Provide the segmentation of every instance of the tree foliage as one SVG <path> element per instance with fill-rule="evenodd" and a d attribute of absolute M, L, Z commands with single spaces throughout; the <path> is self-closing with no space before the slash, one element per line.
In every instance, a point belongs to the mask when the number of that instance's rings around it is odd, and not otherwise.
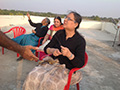
<path fill-rule="evenodd" d="M 67 14 L 57 14 L 49 12 L 45 13 L 46 12 L 39 12 L 27 11 L 13 10 L 12 10 L 2 9 L 4 10 L 0 9 L 0 15 L 26 15 L 27 12 L 31 13 L 30 14 L 30 15 L 39 16 L 50 17 L 61 16 L 61 18 L 65 18 L 63 17 Z M 104 17 L 100 17 L 96 15 L 95 17 L 94 15 L 89 17 L 85 16 L 81 16 L 83 17 L 83 19 L 89 20 L 102 21 L 113 22 L 111 23 L 116 22 L 118 22 L 118 19 L 120 19 L 119 17 L 117 20 L 117 18 L 113 18 L 109 17 L 111 18 Z"/>

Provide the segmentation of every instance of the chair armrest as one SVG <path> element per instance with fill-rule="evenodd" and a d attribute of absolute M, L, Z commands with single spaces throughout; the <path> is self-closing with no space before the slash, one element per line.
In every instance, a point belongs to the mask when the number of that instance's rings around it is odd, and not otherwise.
<path fill-rule="evenodd" d="M 40 43 L 41 39 L 45 38 L 44 37 L 40 37 L 38 43 L 38 48 L 41 44 Z"/>
<path fill-rule="evenodd" d="M 41 58 L 42 61 L 43 59 L 44 58 L 48 56 L 52 56 L 48 54 L 45 55 L 44 54 Z"/>
<path fill-rule="evenodd" d="M 36 52 L 40 52 L 41 53 L 39 59 L 40 60 L 44 60 L 42 59 L 48 56 L 51 56 L 53 54 L 47 54 L 43 51 L 39 50 L 36 50 Z"/>

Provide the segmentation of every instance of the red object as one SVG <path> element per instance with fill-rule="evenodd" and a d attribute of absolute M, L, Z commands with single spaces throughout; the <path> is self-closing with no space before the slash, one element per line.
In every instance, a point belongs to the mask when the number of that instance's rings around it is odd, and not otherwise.
<path fill-rule="evenodd" d="M 73 73 L 78 70 L 86 66 L 86 65 L 88 61 L 88 56 L 86 52 L 85 53 L 85 65 L 84 63 L 83 67 L 79 68 L 75 68 L 71 69 L 68 76 L 68 80 L 66 86 L 65 84 L 64 90 L 69 90 L 71 80 L 72 76 Z M 76 84 L 77 90 L 81 90 L 79 88 L 79 83 Z"/>
<path fill-rule="evenodd" d="M 37 47 L 41 46 L 43 44 L 40 44 L 41 40 L 45 38 L 44 37 L 40 37 L 38 43 Z M 38 57 L 38 51 L 36 49 L 35 55 Z M 48 39 L 51 40 L 52 37 L 50 35 Z"/>
<path fill-rule="evenodd" d="M 47 57 L 45 56 L 50 56 L 50 54 L 47 54 L 43 51 L 39 50 L 35 51 L 39 54 L 38 55 L 40 61 L 44 59 L 43 58 Z M 37 61 L 36 60 L 36 62 L 37 62 Z"/>
<path fill-rule="evenodd" d="M 5 32 L 2 32 L 5 34 L 10 32 L 13 31 L 14 38 L 16 38 L 18 36 L 25 34 L 26 32 L 25 28 L 24 28 L 20 26 L 21 27 L 17 26 L 15 27 L 13 27 L 9 30 Z M 2 54 L 4 54 L 4 48 L 2 46 Z M 17 57 L 19 57 L 19 54 L 17 52 Z"/>
<path fill-rule="evenodd" d="M 44 37 L 40 37 L 38 43 L 37 47 L 39 47 L 41 45 L 40 42 L 43 38 L 44 40 Z M 38 58 L 38 51 L 36 49 L 35 54 Z"/>
<path fill-rule="evenodd" d="M 46 56 L 48 55 L 43 51 L 38 51 L 39 55 L 38 58 L 39 56 L 39 60 L 41 60 Z"/>

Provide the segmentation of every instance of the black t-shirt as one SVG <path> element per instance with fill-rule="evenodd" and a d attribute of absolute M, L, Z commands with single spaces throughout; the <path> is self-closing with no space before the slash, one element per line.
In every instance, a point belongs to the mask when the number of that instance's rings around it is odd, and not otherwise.
<path fill-rule="evenodd" d="M 76 31 L 73 37 L 69 38 L 66 40 L 66 35 L 65 30 L 61 30 L 57 32 L 55 33 L 57 34 L 55 34 L 50 42 L 51 43 L 48 43 L 44 49 L 45 53 L 46 51 L 46 50 L 48 47 L 53 48 L 57 48 L 61 51 L 60 45 L 61 47 L 61 45 L 65 47 L 69 48 L 69 49 L 75 56 L 76 57 L 72 60 L 70 60 L 65 56 L 61 55 L 57 57 L 54 58 L 58 58 L 60 63 L 61 64 L 65 64 L 66 66 L 66 68 L 71 69 L 76 67 L 79 68 L 83 66 L 84 65 L 84 61 L 85 57 L 84 58 L 85 54 L 85 49 L 86 43 L 84 38 Z"/>
<path fill-rule="evenodd" d="M 29 21 L 30 25 L 37 28 L 35 28 L 36 34 L 35 35 L 39 37 L 43 37 L 47 34 L 48 28 L 47 26 L 42 26 L 42 23 L 33 23 L 30 19 Z"/>

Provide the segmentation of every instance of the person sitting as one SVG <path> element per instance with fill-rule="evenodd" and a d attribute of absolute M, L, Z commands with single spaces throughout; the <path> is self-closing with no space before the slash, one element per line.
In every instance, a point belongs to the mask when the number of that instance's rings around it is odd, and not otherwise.
<path fill-rule="evenodd" d="M 47 39 L 52 39 L 53 35 L 58 31 L 63 29 L 63 25 L 61 19 L 61 17 L 57 16 L 54 18 L 54 24 L 50 26 L 50 27 L 42 42 L 42 45 L 38 48 L 41 50 L 43 50 L 46 45 L 51 41 Z"/>
<path fill-rule="evenodd" d="M 30 18 L 30 14 L 28 13 L 27 12 L 28 20 L 31 26 L 36 27 L 36 28 L 34 31 L 33 29 L 31 34 L 25 34 L 12 39 L 14 41 L 23 46 L 29 45 L 36 46 L 38 45 L 38 41 L 40 37 L 44 37 L 46 34 L 48 30 L 48 25 L 50 24 L 50 20 L 47 18 L 43 19 L 41 23 L 33 23 L 31 19 Z M 20 60 L 23 58 L 21 57 L 20 57 L 16 60 Z M 33 54 L 35 51 L 36 50 L 32 50 Z"/>
<path fill-rule="evenodd" d="M 65 18 L 63 26 L 65 29 L 59 31 L 53 36 L 52 40 L 48 43 L 44 49 L 45 53 L 54 55 L 51 57 L 55 58 L 59 58 L 58 59 L 60 63 L 61 64 L 65 64 L 66 66 L 66 68 L 71 69 L 77 67 L 79 68 L 83 66 L 84 64 L 84 60 L 85 48 L 86 42 L 85 44 L 85 39 L 77 32 L 77 28 L 78 28 L 80 23 L 81 23 L 82 18 L 81 17 L 78 13 L 74 12 L 70 12 Z"/>
<path fill-rule="evenodd" d="M 59 61 L 59 63 L 51 65 L 49 64 L 43 64 L 36 67 L 28 74 L 28 76 L 23 85 L 23 90 L 30 90 L 34 89 L 35 90 L 39 89 L 44 90 L 64 90 L 64 86 L 66 85 L 68 77 L 69 71 L 70 70 L 76 67 L 79 68 L 83 66 L 85 62 L 84 63 L 85 57 L 85 52 L 86 42 L 83 36 L 78 33 L 77 30 L 79 27 L 80 22 L 81 24 L 82 18 L 78 13 L 71 11 L 65 18 L 63 26 L 65 28 L 62 30 L 57 31 L 50 42 L 45 46 L 44 50 L 46 54 L 52 54 L 52 56 L 54 59 Z M 72 76 L 71 83 L 73 85 L 79 82 L 82 78 L 81 72 L 80 71 L 76 71 Z M 46 62 L 45 58 L 43 61 L 45 60 Z"/>

